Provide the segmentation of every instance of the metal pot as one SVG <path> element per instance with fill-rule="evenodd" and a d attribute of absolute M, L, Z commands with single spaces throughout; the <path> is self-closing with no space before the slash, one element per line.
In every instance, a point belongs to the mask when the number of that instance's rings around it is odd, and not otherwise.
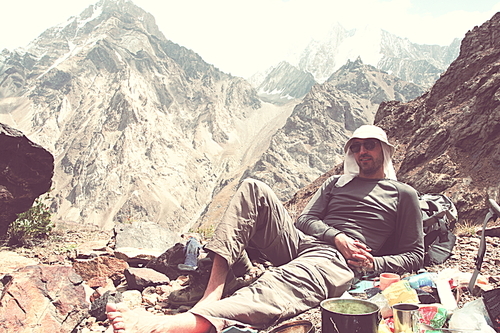
<path fill-rule="evenodd" d="M 297 320 L 299 321 L 294 321 L 283 324 L 269 332 L 270 333 L 313 333 L 315 332 L 315 328 L 311 322 L 306 320 Z"/>
<path fill-rule="evenodd" d="M 331 298 L 320 302 L 322 322 L 322 333 L 377 333 L 380 320 L 381 320 L 380 309 L 378 305 L 368 301 L 356 299 L 351 299 Z"/>

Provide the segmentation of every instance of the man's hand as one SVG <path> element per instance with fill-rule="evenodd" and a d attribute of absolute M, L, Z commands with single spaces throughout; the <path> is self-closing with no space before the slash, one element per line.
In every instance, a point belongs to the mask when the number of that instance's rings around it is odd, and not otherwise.
<path fill-rule="evenodd" d="M 374 266 L 374 258 L 370 253 L 371 249 L 365 244 L 361 242 L 350 237 L 343 233 L 338 233 L 334 239 L 334 243 L 337 248 L 346 259 L 348 264 L 356 268 L 364 270 L 373 270 Z"/>

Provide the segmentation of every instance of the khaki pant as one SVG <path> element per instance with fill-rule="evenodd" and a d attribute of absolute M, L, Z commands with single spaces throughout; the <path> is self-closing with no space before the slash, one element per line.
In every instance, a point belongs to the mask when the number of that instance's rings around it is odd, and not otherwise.
<path fill-rule="evenodd" d="M 240 323 L 257 328 L 266 328 L 280 320 L 291 317 L 316 306 L 324 299 L 339 296 L 348 289 L 354 276 L 341 254 L 332 246 L 304 234 L 295 227 L 289 215 L 279 200 L 270 188 L 262 182 L 247 178 L 242 184 L 233 198 L 213 237 L 205 247 L 225 258 L 230 266 L 241 261 L 247 247 L 259 249 L 275 267 L 266 272 L 252 284 L 239 290 L 231 296 L 211 304 L 197 306 L 190 311 L 211 321 L 218 333 L 225 327 Z"/>

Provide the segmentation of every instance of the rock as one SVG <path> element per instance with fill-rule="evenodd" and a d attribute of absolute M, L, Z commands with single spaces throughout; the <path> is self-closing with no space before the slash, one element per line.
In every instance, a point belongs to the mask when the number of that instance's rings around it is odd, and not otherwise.
<path fill-rule="evenodd" d="M 90 314 L 94 317 L 99 321 L 102 321 L 106 320 L 106 303 L 117 303 L 122 302 L 123 298 L 122 293 L 115 291 L 108 291 L 91 303 Z"/>
<path fill-rule="evenodd" d="M 114 282 L 109 277 L 101 276 L 97 276 L 92 278 L 91 278 L 87 281 L 86 281 L 89 287 L 95 289 L 99 288 L 103 288 L 107 289 L 110 285 L 113 285 L 114 287 Z"/>
<path fill-rule="evenodd" d="M 93 289 L 89 287 L 92 291 L 90 296 L 89 298 L 91 302 L 95 301 L 97 298 L 101 297 L 107 292 L 111 292 L 118 291 L 116 292 L 120 292 L 124 291 L 120 289 L 116 287 L 115 287 L 111 279 L 107 279 L 109 283 L 105 286 L 104 287 L 100 286 L 94 289 Z"/>
<path fill-rule="evenodd" d="M 143 303 L 145 303 L 149 305 L 150 306 L 155 306 L 159 300 L 160 296 L 157 292 L 157 291 L 156 287 L 146 287 L 142 292 L 142 297 Z"/>
<path fill-rule="evenodd" d="M 0 236 L 5 235 L 10 224 L 17 219 L 17 214 L 24 212 L 30 208 L 37 197 L 50 190 L 54 168 L 54 157 L 45 149 L 29 140 L 23 133 L 7 125 L 0 123 L 0 162 Z"/>
<path fill-rule="evenodd" d="M 106 280 L 108 278 L 112 280 L 115 285 L 118 285 L 120 281 L 124 278 L 124 272 L 129 266 L 125 261 L 112 257 L 101 256 L 90 260 L 78 260 L 73 263 L 73 266 L 75 270 L 89 285 L 105 287 L 107 283 Z"/>
<path fill-rule="evenodd" d="M 151 268 L 168 276 L 172 280 L 178 279 L 176 278 L 183 274 L 178 270 L 177 265 L 185 261 L 184 247 L 186 247 L 181 243 L 177 243 L 167 250 L 158 257 L 150 261 L 145 267 Z"/>
<path fill-rule="evenodd" d="M 274 95 L 278 95 L 284 99 L 290 99 L 290 97 L 297 98 L 303 98 L 316 82 L 312 74 L 308 72 L 299 69 L 285 61 L 282 61 L 268 73 L 263 82 L 259 85 L 258 90 L 260 93 L 260 97 L 270 97 Z"/>
<path fill-rule="evenodd" d="M 134 266 L 145 265 L 151 261 L 159 257 L 163 252 L 161 251 L 150 250 L 133 248 L 131 247 L 121 247 L 123 248 L 118 248 L 114 250 L 114 256 L 119 259 L 125 260 L 130 266 Z"/>
<path fill-rule="evenodd" d="M 0 309 L 1 327 L 5 332 L 30 333 L 61 332 L 72 332 L 84 318 L 88 316 L 88 309 L 90 304 L 86 301 L 86 297 L 82 279 L 71 266 L 57 266 L 37 265 L 22 268 L 11 274 L 12 278 L 10 285 L 5 286 L 0 298 Z"/>
<path fill-rule="evenodd" d="M 500 237 L 500 226 L 493 226 L 495 227 L 490 227 L 485 229 L 485 236 L 498 237 Z M 482 232 L 482 230 L 481 229 L 476 232 L 476 233 L 480 235 Z"/>
<path fill-rule="evenodd" d="M 155 286 L 162 285 L 170 283 L 170 279 L 165 275 L 150 268 L 132 268 L 132 267 L 125 270 L 125 275 L 129 289 L 143 290 L 145 288 L 151 286 Z"/>
<path fill-rule="evenodd" d="M 494 283 L 499 283 L 500 281 L 500 275 L 496 275 L 498 276 L 490 276 L 489 278 L 489 282 Z"/>
<path fill-rule="evenodd" d="M 22 267 L 34 265 L 37 265 L 39 262 L 36 260 L 22 256 L 12 251 L 0 251 L 0 277 L 5 274 L 14 272 L 16 270 Z"/>
<path fill-rule="evenodd" d="M 123 298 L 122 302 L 126 304 L 130 309 L 136 308 L 141 306 L 142 302 L 142 295 L 140 291 L 136 290 L 128 290 L 122 293 Z"/>
<path fill-rule="evenodd" d="M 107 246 L 108 240 L 94 240 L 92 241 L 88 241 L 78 245 L 76 249 L 76 257 L 79 259 L 87 259 L 112 254 L 112 249 Z"/>
<path fill-rule="evenodd" d="M 116 234 L 115 241 L 115 248 L 132 248 L 163 252 L 180 240 L 180 236 L 176 236 L 176 234 L 154 222 L 134 222 L 130 224 L 117 224 L 114 229 Z"/>

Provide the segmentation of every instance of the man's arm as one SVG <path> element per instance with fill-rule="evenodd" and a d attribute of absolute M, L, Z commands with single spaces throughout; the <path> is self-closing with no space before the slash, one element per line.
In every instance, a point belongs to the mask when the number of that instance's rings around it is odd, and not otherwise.
<path fill-rule="evenodd" d="M 369 270 L 373 270 L 373 257 L 369 252 L 371 251 L 365 244 L 348 236 L 338 229 L 326 224 L 323 220 L 327 213 L 330 198 L 329 194 L 340 176 L 332 176 L 324 182 L 311 199 L 297 220 L 295 225 L 300 230 L 307 234 L 334 245 L 341 253 L 347 261 L 352 266 Z"/>
<path fill-rule="evenodd" d="M 399 191 L 399 197 L 396 228 L 392 242 L 394 243 L 392 254 L 388 255 L 378 256 L 374 257 L 374 271 L 378 273 L 386 271 L 399 273 L 416 271 L 423 266 L 424 253 L 423 228 L 422 217 L 417 195 L 415 190 L 406 184 L 399 183 L 397 187 Z"/>
<path fill-rule="evenodd" d="M 338 179 L 338 176 L 332 176 L 325 181 L 310 200 L 295 223 L 297 228 L 307 234 L 328 242 L 332 243 L 333 238 L 338 234 L 342 232 L 335 228 L 329 226 L 323 222 L 323 220 L 327 212 L 330 198 L 329 197 L 330 190 L 335 184 Z"/>

